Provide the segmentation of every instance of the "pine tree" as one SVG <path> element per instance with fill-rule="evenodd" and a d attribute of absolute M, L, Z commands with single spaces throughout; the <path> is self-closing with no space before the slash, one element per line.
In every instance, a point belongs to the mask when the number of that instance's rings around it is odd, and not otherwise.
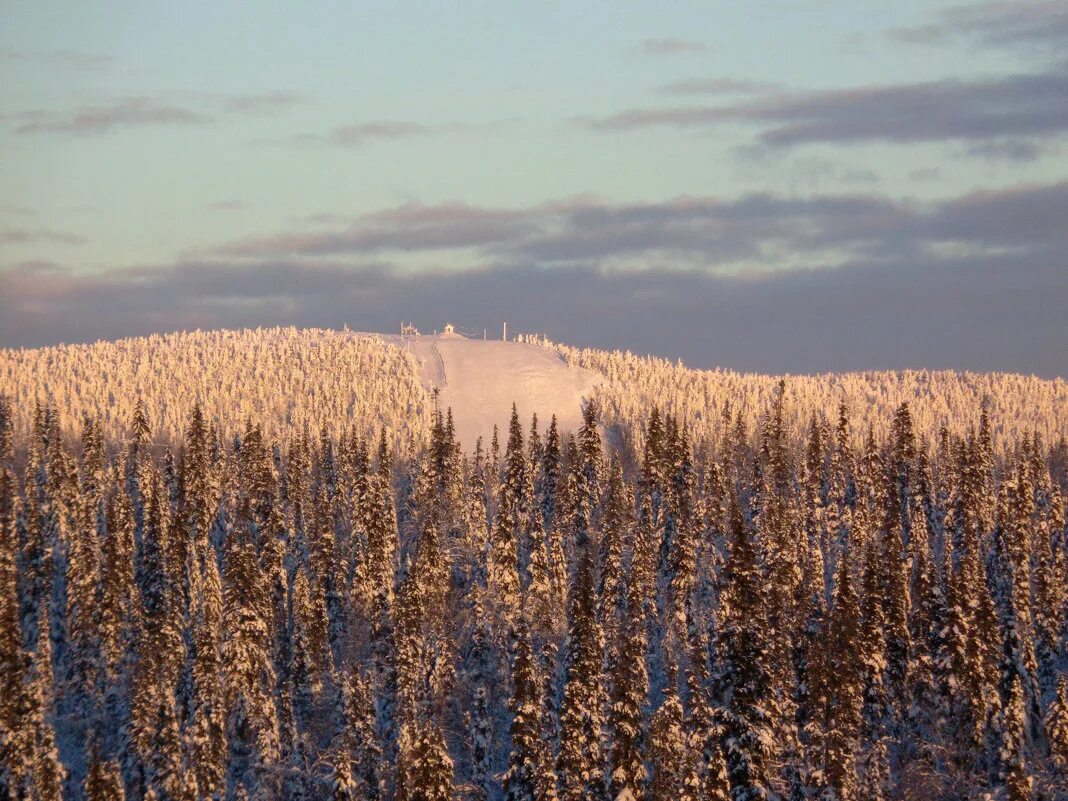
<path fill-rule="evenodd" d="M 120 487 L 108 497 L 105 513 L 105 536 L 101 545 L 101 567 L 99 604 L 101 643 L 105 663 L 113 682 L 126 676 L 129 671 L 129 656 L 135 645 L 136 634 L 140 626 L 141 611 L 139 607 L 135 568 L 136 522 L 129 495 Z"/>
<path fill-rule="evenodd" d="M 479 794 L 489 795 L 491 788 L 491 765 L 495 748 L 495 739 L 491 692 L 498 681 L 497 649 L 493 648 L 493 639 L 483 602 L 483 595 L 480 588 L 475 588 L 470 614 L 472 631 L 464 652 L 464 685 L 469 695 L 468 709 L 464 715 L 470 741 L 470 757 L 469 762 L 470 782 Z"/>
<path fill-rule="evenodd" d="M 646 625 L 642 600 L 642 588 L 634 579 L 632 573 L 628 591 L 626 611 L 617 658 L 612 665 L 612 697 L 610 710 L 611 752 L 610 797 L 614 799 L 631 797 L 636 801 L 641 801 L 647 773 L 644 762 L 644 714 L 649 688 L 649 681 L 646 663 Z"/>
<path fill-rule="evenodd" d="M 731 496 L 730 533 L 727 558 L 722 576 L 720 620 L 716 645 L 717 665 L 713 679 L 717 719 L 723 733 L 723 747 L 731 789 L 731 801 L 752 801 L 768 798 L 771 790 L 769 757 L 772 749 L 771 736 L 774 708 L 769 704 L 772 681 L 765 581 L 751 535 L 747 530 L 736 498 Z"/>
<path fill-rule="evenodd" d="M 821 637 L 811 676 L 812 684 L 810 695 L 813 712 L 808 731 L 819 776 L 817 785 L 825 789 L 837 801 L 858 801 L 856 756 L 859 745 L 864 697 L 864 677 L 861 659 L 861 619 L 859 601 L 851 575 L 850 562 L 847 551 L 839 560 L 835 583 L 834 600 Z"/>
<path fill-rule="evenodd" d="M 334 736 L 329 759 L 333 772 L 333 792 L 335 797 L 372 801 L 381 797 L 382 789 L 380 770 L 381 752 L 375 730 L 375 715 L 369 686 L 357 670 L 353 675 L 344 677 L 338 698 L 337 729 Z"/>
<path fill-rule="evenodd" d="M 406 725 L 402 732 L 398 766 L 397 801 L 451 801 L 453 794 L 453 764 L 440 729 L 431 722 L 414 722 Z"/>
<path fill-rule="evenodd" d="M 942 635 L 946 650 L 941 659 L 942 671 L 946 676 L 944 692 L 948 694 L 955 713 L 958 742 L 962 757 L 966 760 L 974 759 L 982 743 L 990 694 L 981 637 L 978 612 L 986 586 L 974 538 L 966 537 L 958 569 L 949 576 L 948 606 L 946 621 L 947 631 Z"/>
<path fill-rule="evenodd" d="M 6 466 L 0 466 L 0 798 L 16 798 L 19 788 L 24 786 L 32 772 L 31 762 L 33 751 L 33 744 L 28 724 L 32 698 L 25 683 L 27 675 L 29 658 L 24 649 L 19 617 L 18 574 L 16 559 L 17 540 L 16 519 L 17 502 L 14 476 Z"/>
<path fill-rule="evenodd" d="M 508 760 L 508 768 L 504 776 L 504 794 L 507 801 L 544 801 L 542 777 L 547 772 L 551 772 L 542 735 L 542 710 L 536 665 L 526 624 L 521 621 L 516 637 L 516 646 L 512 666 L 512 695 L 509 707 L 512 714 L 510 733 L 512 745 Z"/>
<path fill-rule="evenodd" d="M 859 798 L 869 801 L 887 801 L 891 797 L 890 786 L 888 743 L 886 737 L 880 737 L 873 742 L 866 755 L 859 794 Z"/>
<path fill-rule="evenodd" d="M 683 710 L 674 682 L 673 670 L 669 669 L 668 681 L 664 689 L 661 703 L 650 722 L 648 757 L 651 770 L 647 796 L 651 801 L 687 801 L 698 798 L 690 794 L 687 782 L 693 768 L 688 738 L 683 727 Z"/>
<path fill-rule="evenodd" d="M 213 550 L 205 559 L 203 575 L 194 605 L 193 640 L 193 653 L 191 669 L 192 687 L 192 708 L 187 732 L 190 754 L 189 760 L 201 794 L 207 797 L 217 795 L 224 788 L 226 775 L 226 737 L 222 677 L 222 649 L 223 603 L 221 582 Z"/>
<path fill-rule="evenodd" d="M 1030 544 L 1033 508 L 1033 490 L 1025 470 L 1017 468 L 1014 482 L 1004 487 L 998 505 L 995 537 L 997 568 L 996 588 L 1004 643 L 1001 656 L 1001 682 L 1004 696 L 1013 673 L 1019 677 L 1024 695 L 1028 732 L 1037 732 L 1040 716 L 1037 657 L 1035 653 L 1031 598 L 1032 594 Z"/>
<path fill-rule="evenodd" d="M 57 705 L 61 714 L 86 721 L 92 726 L 99 726 L 105 677 L 101 645 L 99 595 L 101 566 L 99 542 L 104 532 L 105 517 L 102 491 L 105 478 L 103 444 L 92 421 L 85 419 L 82 438 L 83 461 L 75 515 L 76 521 L 71 531 L 67 554 L 64 587 L 66 596 L 64 649 L 61 653 L 66 672 Z M 86 736 L 79 725 L 71 730 L 75 749 L 84 753 Z M 76 774 L 72 779 L 79 784 L 82 777 Z"/>
<path fill-rule="evenodd" d="M 0 469 L 9 467 L 14 455 L 14 437 L 13 433 L 15 410 L 12 402 L 5 394 L 0 394 Z"/>
<path fill-rule="evenodd" d="M 553 530 L 557 525 L 554 517 L 555 507 L 561 475 L 561 447 L 556 418 L 553 414 L 546 436 L 545 446 L 542 460 L 539 502 L 544 525 L 547 530 Z"/>
<path fill-rule="evenodd" d="M 125 791 L 119 766 L 116 761 L 103 759 L 100 755 L 98 750 L 94 748 L 90 753 L 89 766 L 86 776 L 83 790 L 85 801 L 125 801 Z"/>
<path fill-rule="evenodd" d="M 590 399 L 583 405 L 582 423 L 576 435 L 577 453 L 577 475 L 580 479 L 579 484 L 580 502 L 588 503 L 591 507 L 596 505 L 600 499 L 601 485 L 603 473 L 603 459 L 599 429 L 600 411 L 598 404 L 594 399 Z"/>
<path fill-rule="evenodd" d="M 23 756 L 31 758 L 28 774 L 23 780 L 31 789 L 28 795 L 36 801 L 60 801 L 67 770 L 60 760 L 53 721 L 54 717 L 54 688 L 52 670 L 51 632 L 46 615 L 39 624 L 36 648 L 27 679 L 29 702 L 27 719 L 24 725 L 33 738 L 31 750 Z"/>
<path fill-rule="evenodd" d="M 900 485 L 909 486 L 909 463 L 913 450 L 908 444 L 910 423 L 898 422 L 905 431 L 898 436 L 906 442 L 894 446 L 904 453 L 898 457 L 903 461 L 898 473 L 887 476 L 886 505 L 883 524 L 880 531 L 879 558 L 882 569 L 879 591 L 883 623 L 885 627 L 886 679 L 893 719 L 899 723 L 905 718 L 908 704 L 907 697 L 908 675 L 912 646 L 908 624 L 909 599 L 908 584 L 908 570 L 902 531 L 901 503 L 898 494 Z"/>
<path fill-rule="evenodd" d="M 604 763 L 601 744 L 604 724 L 603 715 L 605 704 L 603 681 L 603 643 L 595 612 L 590 544 L 586 540 L 579 551 L 575 582 L 570 605 L 566 660 L 566 679 L 560 715 L 560 748 L 558 767 L 563 801 L 603 801 L 605 796 Z"/>
<path fill-rule="evenodd" d="M 235 528 L 228 532 L 225 557 L 223 598 L 227 611 L 222 652 L 222 665 L 227 741 L 229 745 L 229 786 L 242 785 L 255 795 L 262 788 L 267 793 L 275 780 L 272 768 L 279 754 L 279 738 L 277 714 L 274 703 L 276 676 L 269 649 L 268 628 L 269 602 L 247 526 L 248 510 L 239 510 Z"/>
<path fill-rule="evenodd" d="M 520 569 L 519 548 L 528 536 L 525 523 L 527 516 L 525 493 L 525 478 L 526 464 L 524 455 L 522 432 L 514 403 L 505 455 L 505 473 L 498 497 L 497 513 L 490 540 L 487 561 L 487 581 L 491 598 L 502 619 L 502 627 L 506 630 L 513 624 L 520 605 Z"/>
<path fill-rule="evenodd" d="M 599 560 L 600 564 L 598 593 L 598 615 L 609 650 L 614 650 L 621 617 L 626 605 L 626 588 L 624 578 L 624 560 L 628 537 L 629 517 L 629 505 L 621 467 L 618 460 L 613 459 L 610 469 L 602 526 Z"/>
<path fill-rule="evenodd" d="M 1068 676 L 1063 674 L 1058 677 L 1056 696 L 1049 706 L 1047 711 L 1046 734 L 1052 763 L 1057 770 L 1068 777 Z"/>
<path fill-rule="evenodd" d="M 1028 801 L 1032 798 L 1033 780 L 1027 765 L 1026 754 L 1026 719 L 1025 698 L 1022 683 L 1018 674 L 1013 674 L 1010 683 L 1008 696 L 1002 711 L 1000 761 L 1000 779 L 1009 801 Z"/>
<path fill-rule="evenodd" d="M 861 621 L 860 658 L 864 668 L 864 699 L 863 712 L 865 736 L 873 741 L 884 735 L 890 722 L 891 702 L 888 691 L 887 660 L 887 647 L 886 596 L 883 591 L 887 574 L 882 541 L 863 536 L 856 539 L 866 540 L 861 586 Z M 857 533 L 864 532 L 863 526 L 858 526 Z"/>

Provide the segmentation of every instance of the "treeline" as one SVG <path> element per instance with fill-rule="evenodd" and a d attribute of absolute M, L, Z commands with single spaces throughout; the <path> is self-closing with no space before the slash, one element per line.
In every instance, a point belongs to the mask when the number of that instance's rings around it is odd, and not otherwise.
<path fill-rule="evenodd" d="M 128 437 L 135 404 L 139 401 L 154 440 L 176 447 L 188 430 L 193 403 L 198 403 L 225 439 L 242 432 L 247 418 L 255 419 L 266 436 L 278 439 L 307 425 L 316 433 L 324 427 L 335 438 L 355 426 L 363 437 L 384 429 L 394 448 L 406 456 L 424 446 L 431 423 L 432 401 L 420 382 L 418 364 L 410 354 L 371 335 L 342 330 L 278 328 L 181 332 L 120 340 L 29 349 L 0 349 L 0 392 L 14 401 L 14 432 L 23 440 L 31 434 L 35 404 L 50 406 L 74 430 L 86 416 L 92 417 L 104 436 L 117 439 Z"/>
<path fill-rule="evenodd" d="M 67 447 L 57 413 L 37 405 L 27 437 L 14 437 L 12 404 L 0 402 L 0 798 L 183 801 L 198 799 L 509 799 L 513 801 L 836 799 L 1058 799 L 1068 794 L 1068 555 L 1063 474 L 1051 474 L 1052 450 L 1029 433 L 999 458 L 985 410 L 965 436 L 917 437 L 908 403 L 895 409 L 885 438 L 854 434 L 844 405 L 827 422 L 814 415 L 803 438 L 790 436 L 782 387 L 764 410 L 729 427 L 711 449 L 698 452 L 678 419 L 651 409 L 637 455 L 606 449 L 593 402 L 574 437 L 513 417 L 507 434 L 465 457 L 452 431 L 451 412 L 433 411 L 429 446 L 400 459 L 381 436 L 299 430 L 275 442 L 254 419 L 225 439 L 195 405 L 179 446 L 159 452 L 141 406 L 135 406 L 123 441 L 109 440 L 91 417 L 82 422 L 78 446 Z"/>
<path fill-rule="evenodd" d="M 325 428 L 335 440 L 355 426 L 364 439 L 385 431 L 392 450 L 405 460 L 425 448 L 433 422 L 433 393 L 421 384 L 418 362 L 402 348 L 368 333 L 288 328 L 177 333 L 90 344 L 28 349 L 0 349 L 0 391 L 15 402 L 15 435 L 25 440 L 33 429 L 32 411 L 38 402 L 60 414 L 67 436 L 77 440 L 79 421 L 91 416 L 107 439 L 125 439 L 138 398 L 155 441 L 177 448 L 188 429 L 190 412 L 196 402 L 226 440 L 242 432 L 247 418 L 255 420 L 266 437 L 287 447 L 289 436 L 307 426 L 315 433 Z M 943 429 L 963 437 L 981 405 L 987 409 L 993 447 L 999 457 L 1011 455 L 1025 437 L 1037 433 L 1052 446 L 1068 438 L 1068 381 L 1011 374 L 904 370 L 785 377 L 785 427 L 792 439 L 803 435 L 812 415 L 833 415 L 839 401 L 849 405 L 857 432 L 872 430 L 880 440 L 888 438 L 895 408 L 909 403 L 917 437 L 935 442 Z M 595 392 L 609 440 L 625 452 L 642 453 L 647 416 L 653 404 L 685 425 L 697 455 L 712 450 L 741 419 L 752 421 L 775 400 L 780 378 L 722 370 L 695 370 L 665 359 L 559 345 L 543 338 L 522 335 L 516 339 L 556 350 L 568 363 L 590 369 L 607 377 Z"/>
<path fill-rule="evenodd" d="M 894 412 L 903 402 L 910 405 L 916 436 L 934 441 L 943 427 L 962 437 L 980 405 L 986 408 L 995 452 L 1011 451 L 1027 436 L 1037 432 L 1046 442 L 1055 443 L 1068 438 L 1068 383 L 1063 378 L 1047 379 L 1017 374 L 927 370 L 867 371 L 779 377 L 720 369 L 699 371 L 669 360 L 619 351 L 607 351 L 556 344 L 545 338 L 526 336 L 519 339 L 556 350 L 571 364 L 598 372 L 610 379 L 597 392 L 604 422 L 616 428 L 629 446 L 642 451 L 644 423 L 653 404 L 686 425 L 695 448 L 700 451 L 721 438 L 736 416 L 753 417 L 772 402 L 783 380 L 786 394 L 785 426 L 792 434 L 803 432 L 813 414 L 832 414 L 837 404 L 844 401 L 856 417 L 853 422 L 859 432 L 871 428 L 881 440 L 889 436 Z"/>

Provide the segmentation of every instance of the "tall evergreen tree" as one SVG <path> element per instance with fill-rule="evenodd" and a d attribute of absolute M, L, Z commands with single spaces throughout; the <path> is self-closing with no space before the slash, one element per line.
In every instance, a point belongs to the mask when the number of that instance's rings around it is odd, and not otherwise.
<path fill-rule="evenodd" d="M 555 797 L 554 789 L 546 780 L 546 774 L 553 774 L 542 734 L 542 708 L 537 668 L 526 624 L 520 621 L 512 667 L 512 697 L 510 703 L 512 718 L 510 733 L 512 745 L 504 778 L 504 794 L 507 801 L 547 801 L 547 797 Z"/>
<path fill-rule="evenodd" d="M 728 553 L 722 577 L 720 620 L 716 645 L 717 666 L 713 678 L 717 717 L 723 733 L 723 746 L 731 789 L 731 801 L 754 801 L 768 798 L 772 791 L 769 760 L 771 749 L 771 728 L 775 711 L 769 702 L 772 680 L 768 637 L 773 635 L 768 626 L 766 585 L 751 533 L 747 530 L 736 497 L 731 497 Z"/>
<path fill-rule="evenodd" d="M 818 773 L 817 785 L 824 790 L 824 795 L 837 801 L 858 801 L 856 756 L 860 741 L 864 687 L 861 634 L 862 628 L 859 600 L 851 575 L 850 561 L 846 552 L 839 561 L 835 579 L 834 600 L 821 637 L 811 676 L 812 687 L 810 697 L 813 711 L 808 730 Z"/>
<path fill-rule="evenodd" d="M 610 711 L 611 751 L 610 795 L 612 799 L 627 798 L 641 801 L 647 773 L 644 761 L 644 717 L 649 687 L 646 659 L 647 641 L 641 585 L 635 581 L 632 571 L 627 594 L 627 604 L 617 657 L 612 665 L 612 694 Z"/>
<path fill-rule="evenodd" d="M 602 747 L 605 701 L 603 679 L 603 642 L 594 607 L 595 599 L 593 584 L 591 547 L 587 539 L 580 547 L 575 582 L 570 605 L 566 660 L 566 679 L 560 715 L 560 751 L 558 759 L 558 770 L 563 801 L 603 801 L 606 793 Z"/>

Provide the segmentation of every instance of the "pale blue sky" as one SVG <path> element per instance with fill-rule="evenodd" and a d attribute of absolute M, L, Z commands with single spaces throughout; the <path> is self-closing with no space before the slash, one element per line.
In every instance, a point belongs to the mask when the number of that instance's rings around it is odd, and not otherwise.
<path fill-rule="evenodd" d="M 391 274 L 546 266 L 539 255 L 552 251 L 554 262 L 597 270 L 678 270 L 741 278 L 801 268 L 840 268 L 871 252 L 873 237 L 897 244 L 909 238 L 926 260 L 1004 252 L 1009 245 L 969 235 L 890 230 L 866 217 L 861 237 L 807 211 L 783 238 L 778 215 L 754 223 L 752 198 L 794 203 L 844 197 L 894 206 L 898 225 L 913 213 L 940 220 L 971 194 L 1060 184 L 1068 180 L 1065 74 L 1068 8 L 1063 2 L 959 5 L 928 2 L 414 3 L 8 2 L 0 9 L 0 267 L 22 308 L 40 306 L 42 272 L 54 283 L 92 276 L 156 275 L 182 264 L 287 263 L 290 268 L 379 269 Z M 723 204 L 686 228 L 701 244 L 679 249 L 670 233 L 649 227 L 686 198 Z M 616 236 L 633 247 L 589 250 L 590 207 L 619 215 L 643 213 Z M 471 225 L 506 225 L 509 230 L 451 240 L 458 228 L 446 221 L 446 245 L 419 238 L 442 208 Z M 3 344 L 35 344 L 26 321 L 3 330 Z M 369 247 L 362 238 L 387 220 L 391 243 Z M 415 223 L 390 216 L 399 209 L 423 210 Z M 748 226 L 731 239 L 719 229 L 740 219 Z M 129 332 L 145 329 L 149 308 Z M 580 235 L 555 241 L 570 226 Z"/>

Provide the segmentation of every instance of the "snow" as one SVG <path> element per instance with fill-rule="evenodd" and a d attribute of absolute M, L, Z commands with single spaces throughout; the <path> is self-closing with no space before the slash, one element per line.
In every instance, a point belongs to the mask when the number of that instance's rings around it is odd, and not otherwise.
<path fill-rule="evenodd" d="M 406 349 L 420 361 L 422 382 L 429 389 L 438 388 L 441 409 L 452 408 L 458 438 L 466 450 L 473 450 L 476 437 L 481 436 L 487 448 L 495 425 L 499 426 L 502 448 L 514 400 L 526 430 L 532 413 L 537 413 L 543 431 L 555 413 L 561 432 L 577 430 L 581 423 L 581 404 L 604 378 L 593 371 L 567 365 L 558 353 L 542 346 L 515 342 L 469 339 L 457 334 L 408 336 L 388 336 L 383 339 Z"/>

